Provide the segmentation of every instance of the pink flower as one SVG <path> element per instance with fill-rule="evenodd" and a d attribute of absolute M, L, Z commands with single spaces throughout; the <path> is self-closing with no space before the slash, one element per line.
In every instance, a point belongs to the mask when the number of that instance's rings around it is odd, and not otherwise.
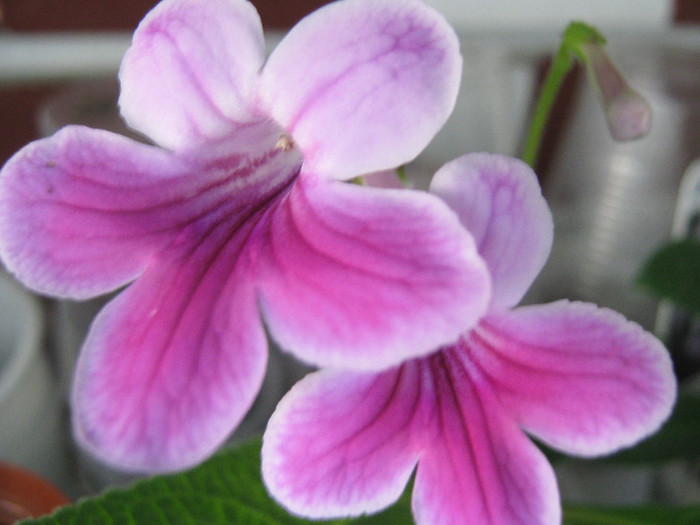
<path fill-rule="evenodd" d="M 273 495 L 294 513 L 313 518 L 357 515 L 377 511 L 397 500 L 417 465 L 412 508 L 418 525 L 496 524 L 549 525 L 561 522 L 561 512 L 555 477 L 549 463 L 523 431 L 555 448 L 575 455 L 596 456 L 633 444 L 656 430 L 669 414 L 675 398 L 675 382 L 667 350 L 651 335 L 614 312 L 589 304 L 564 301 L 514 309 L 543 265 L 552 242 L 552 220 L 533 172 L 523 162 L 500 156 L 474 153 L 447 164 L 435 175 L 431 190 L 449 203 L 475 237 L 492 275 L 493 295 L 489 310 L 476 326 L 436 352 L 376 374 L 325 369 L 303 378 L 281 401 L 265 432 L 262 455 L 264 480 Z"/>
<path fill-rule="evenodd" d="M 244 416 L 260 388 L 266 366 L 266 338 L 261 317 L 281 345 L 310 363 L 368 370 L 391 366 L 457 337 L 484 313 L 490 292 L 487 272 L 472 239 L 440 199 L 416 192 L 361 187 L 340 182 L 365 173 L 389 169 L 413 159 L 441 127 L 454 106 L 461 73 L 459 46 L 454 32 L 437 13 L 416 0 L 346 0 L 328 5 L 298 23 L 265 63 L 261 23 L 253 6 L 245 0 L 163 0 L 141 23 L 121 66 L 121 111 L 127 122 L 157 145 L 145 145 L 105 132 L 74 126 L 25 147 L 6 164 L 0 180 L 0 254 L 7 267 L 33 290 L 55 296 L 82 299 L 115 290 L 133 281 L 97 316 L 80 355 L 73 394 L 74 430 L 79 441 L 100 459 L 125 469 L 148 471 L 180 469 L 199 462 L 217 448 Z"/>

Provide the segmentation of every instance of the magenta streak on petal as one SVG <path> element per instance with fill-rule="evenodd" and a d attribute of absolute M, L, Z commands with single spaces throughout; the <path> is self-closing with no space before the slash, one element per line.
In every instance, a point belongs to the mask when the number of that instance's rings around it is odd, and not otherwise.
<path fill-rule="evenodd" d="M 230 199 L 227 206 L 215 206 L 205 212 L 201 217 L 207 219 L 202 226 L 193 223 L 182 231 L 180 235 L 176 240 L 173 247 L 176 251 L 177 257 L 189 262 L 200 260 L 201 274 L 196 280 L 193 289 L 187 290 L 190 295 L 194 292 L 213 265 L 222 259 L 228 260 L 227 266 L 234 270 L 240 252 L 260 216 L 267 211 L 270 201 L 276 199 L 277 195 L 273 193 L 271 197 L 255 205 L 252 209 L 234 210 Z M 172 280 L 168 286 L 168 292 L 178 293 L 176 285 L 177 280 Z M 191 297 L 186 295 L 181 307 L 182 310 L 188 307 Z M 181 246 L 186 243 L 185 238 L 191 238 L 194 242 L 183 251 Z M 203 255 L 198 253 L 207 245 L 215 250 L 210 253 L 205 250 Z M 233 247 L 233 251 L 227 257 L 222 257 L 222 252 L 230 252 Z M 153 324 L 149 324 L 149 330 L 153 328 Z M 162 353 L 161 358 L 167 357 Z M 237 237 L 242 236 L 242 241 Z M 176 315 L 181 318 L 181 313 Z M 170 338 L 174 337 L 171 332 Z"/>
<path fill-rule="evenodd" d="M 259 17 L 251 3 L 238 1 L 210 0 L 204 3 L 196 0 L 163 1 L 151 11 L 138 27 L 120 68 L 121 87 L 120 104 L 122 112 L 128 123 L 165 148 L 176 151 L 197 151 L 210 140 L 224 137 L 241 123 L 258 120 L 250 99 L 264 58 L 264 41 Z"/>
<path fill-rule="evenodd" d="M 465 349 L 466 341 L 460 340 L 456 344 L 422 360 L 432 375 L 435 394 L 434 435 L 426 441 L 424 451 L 419 461 L 413 504 L 414 512 L 418 525 L 454 525 L 465 523 L 496 525 L 504 523 L 526 525 L 538 524 L 543 525 L 556 522 L 558 499 L 553 475 L 543 456 L 527 439 L 503 410 L 488 382 L 484 380 Z"/>
<path fill-rule="evenodd" d="M 231 175 L 239 187 L 235 193 L 228 192 L 228 199 L 182 229 L 171 245 L 157 256 L 143 276 L 110 304 L 98 318 L 87 340 L 79 366 L 74 397 L 77 435 L 95 454 L 124 468 L 144 470 L 167 470 L 186 467 L 201 460 L 213 451 L 240 420 L 254 399 L 264 372 L 264 337 L 258 314 L 253 283 L 250 279 L 251 250 L 256 250 L 249 237 L 259 221 L 286 192 L 295 178 L 299 166 L 280 149 L 249 163 L 247 170 L 235 170 Z M 203 358 L 210 364 L 205 370 L 200 363 Z"/>
<path fill-rule="evenodd" d="M 421 369 L 410 364 L 375 375 L 356 374 L 327 370 L 310 375 L 292 389 L 269 422 L 263 446 L 263 475 L 283 504 L 296 513 L 309 517 L 373 512 L 393 502 L 399 497 L 409 478 L 419 454 L 418 448 L 425 427 Z"/>
<path fill-rule="evenodd" d="M 318 216 L 301 191 L 300 196 L 296 202 L 304 209 L 304 213 L 316 219 L 316 224 L 321 225 L 327 230 L 329 240 L 332 236 L 338 244 L 345 243 L 354 243 L 352 253 L 339 254 L 329 251 L 330 246 L 311 238 L 299 224 L 298 217 L 294 212 L 295 206 L 290 206 L 291 213 L 287 215 L 290 229 L 289 233 L 299 240 L 299 251 L 321 259 L 323 263 L 342 268 L 348 271 L 347 279 L 354 275 L 363 280 L 388 279 L 394 281 L 411 290 L 418 285 L 412 280 L 413 275 L 404 275 L 386 271 L 392 260 L 402 262 L 396 253 L 392 253 L 376 243 L 370 243 L 371 250 L 357 243 L 358 236 L 363 232 L 357 231 L 351 233 L 338 229 L 323 221 L 323 217 Z M 329 294 L 338 284 L 326 279 L 320 279 L 305 267 L 289 267 L 295 278 L 311 284 L 310 290 L 315 290 L 321 295 L 346 304 L 347 297 Z M 352 298 L 351 302 L 357 302 L 356 307 L 360 310 L 368 306 L 370 302 L 375 302 L 377 298 L 367 294 L 368 288 L 359 284 L 353 290 L 358 294 Z M 272 252 L 278 262 L 282 259 L 277 255 L 288 248 L 283 241 L 286 235 L 271 239 Z M 398 264 L 391 270 L 405 271 L 405 265 Z M 377 264 L 368 263 L 368 258 L 375 259 Z M 421 268 L 416 268 L 416 273 L 420 275 Z M 353 257 L 342 258 L 341 255 Z"/>
<path fill-rule="evenodd" d="M 531 168 L 519 160 L 492 154 L 476 153 L 463 156 L 446 164 L 435 175 L 431 183 L 431 192 L 439 196 L 456 212 L 465 228 L 474 236 L 479 248 L 479 253 L 489 266 L 493 287 L 491 310 L 506 310 L 519 302 L 545 263 L 551 247 L 553 232 L 551 214 L 542 195 L 536 175 Z"/>
<path fill-rule="evenodd" d="M 394 79 L 399 76 L 397 66 L 390 64 L 381 64 L 381 59 L 388 56 L 394 58 L 393 53 L 400 49 L 410 49 L 401 45 L 405 36 L 410 36 L 415 28 L 411 26 L 407 27 L 403 35 L 392 35 L 389 31 L 395 28 L 390 25 L 374 37 L 386 37 L 390 39 L 384 48 L 367 57 L 358 57 L 358 61 L 344 70 L 338 76 L 330 78 L 325 82 L 318 84 L 315 90 L 309 92 L 306 101 L 300 105 L 296 112 L 289 120 L 288 128 L 293 132 L 298 122 L 308 111 L 312 107 L 320 103 L 345 79 L 354 77 L 359 69 L 380 64 L 388 77 Z M 367 43 L 362 40 L 348 42 L 345 47 L 350 50 L 362 42 Z M 371 94 L 373 90 L 381 88 L 381 84 L 370 89 L 365 85 L 366 94 Z M 372 97 L 368 97 L 362 103 L 373 102 Z M 422 46 L 415 46 L 418 50 Z M 419 26 L 420 31 L 425 29 Z M 357 106 L 352 111 L 357 111 Z"/>
<path fill-rule="evenodd" d="M 181 69 L 181 73 L 187 76 L 191 84 L 200 96 L 202 101 L 206 101 L 208 108 L 220 121 L 220 126 L 221 130 L 230 130 L 232 124 L 229 118 L 215 102 L 195 71 L 180 47 L 178 39 L 174 38 L 168 33 L 154 24 L 155 27 L 149 29 L 150 37 L 155 40 L 153 35 L 157 35 L 169 43 L 178 56 Z M 206 131 L 198 128 L 197 124 L 197 120 L 202 118 L 198 114 L 197 118 L 189 118 L 188 121 L 199 136 L 210 140 L 220 138 L 216 136 L 207 136 Z M 208 39 L 201 37 L 196 40 L 206 45 Z M 216 51 L 210 50 L 212 56 L 216 56 Z M 232 97 L 238 94 L 232 91 Z"/>
<path fill-rule="evenodd" d="M 675 395 L 675 388 L 668 354 L 658 340 L 618 314 L 589 304 L 562 301 L 545 305 L 525 307 L 485 318 L 466 340 L 471 358 L 492 385 L 506 408 L 524 429 L 553 446 L 569 453 L 591 456 L 614 451 L 621 447 L 631 445 L 657 429 L 669 414 Z"/>
<path fill-rule="evenodd" d="M 189 252 L 179 254 L 181 258 L 200 271 L 189 277 L 182 267 L 167 274 L 168 278 L 160 294 L 162 298 L 148 315 L 152 314 L 158 317 L 147 318 L 138 332 L 131 332 L 124 346 L 130 348 L 149 346 L 159 346 L 164 349 L 155 355 L 157 360 L 151 364 L 149 373 L 145 376 L 141 373 L 133 373 L 143 366 L 146 356 L 131 352 L 131 360 L 123 362 L 129 372 L 125 375 L 134 382 L 129 386 L 134 389 L 131 393 L 145 397 L 161 394 L 153 386 L 163 381 L 173 381 L 173 377 L 162 364 L 169 361 L 173 352 L 173 341 L 177 339 L 184 320 L 195 307 L 194 296 L 202 291 L 205 279 L 212 280 L 210 276 L 222 273 L 215 271 L 214 265 L 228 266 L 235 274 L 235 262 L 238 258 L 241 248 L 240 243 L 232 244 L 230 238 L 224 242 L 214 239 L 207 243 L 202 239 Z M 199 305 L 204 310 L 196 311 L 194 315 L 206 320 L 220 299 L 219 295 L 213 295 L 210 300 Z M 197 331 L 186 334 L 194 339 L 192 348 L 199 348 L 206 330 L 202 325 Z M 199 254 L 208 244 L 210 248 L 227 246 L 225 254 L 218 250 Z M 137 413 L 124 414 L 124 425 L 132 425 Z M 165 393 L 173 404 L 177 402 L 178 392 L 169 390 Z M 239 228 L 223 228 L 221 233 L 229 238 L 232 231 L 240 231 Z M 194 350 L 190 356 L 181 355 L 180 358 L 194 358 L 197 354 Z M 163 319 L 163 313 L 169 311 L 170 322 Z M 180 385 L 183 391 L 187 391 L 189 386 L 187 382 Z M 132 410 L 137 412 L 142 405 L 134 403 Z M 155 338 L 163 340 L 153 344 L 147 342 Z M 172 328 L 164 332 L 163 323 Z M 220 294 L 224 287 L 218 286 L 216 292 Z M 210 231 L 202 237 L 214 237 Z M 200 259 L 197 264 L 192 263 Z M 143 403 L 148 404 L 146 398 Z"/>
<path fill-rule="evenodd" d="M 330 222 L 327 215 L 322 215 L 314 208 L 314 204 L 309 198 L 308 192 L 301 191 L 295 194 L 300 198 L 293 203 L 299 205 L 290 208 L 291 223 L 297 236 L 310 251 L 343 266 L 364 274 L 369 273 L 379 278 L 395 280 L 410 288 L 418 287 L 417 278 L 434 277 L 441 269 L 416 257 L 413 261 L 409 272 L 404 263 L 405 253 L 398 254 L 395 245 L 390 248 L 381 240 L 363 236 L 377 226 L 377 223 L 397 220 L 396 215 L 390 212 L 384 216 L 379 214 L 362 224 L 353 223 L 354 229 L 349 231 L 345 223 L 356 219 L 356 215 L 349 210 L 345 210 L 339 206 L 335 211 L 337 217 L 335 223 Z M 306 221 L 321 227 L 314 229 L 314 233 L 323 232 L 323 237 L 311 238 L 299 224 L 301 215 L 306 215 L 314 221 Z M 330 253 L 330 240 L 340 244 L 352 245 L 352 249 L 347 250 L 347 257 L 341 260 L 337 253 Z M 415 243 L 415 239 L 409 239 L 404 244 L 404 251 L 410 249 Z M 364 244 L 357 243 L 358 237 L 363 237 Z M 301 184 L 309 184 L 305 180 Z M 403 217 L 405 221 L 410 217 Z M 431 270 L 431 274 L 426 270 Z"/>
<path fill-rule="evenodd" d="M 601 399 L 609 395 L 608 389 L 614 385 L 617 391 L 621 385 L 626 390 L 638 394 L 641 401 L 648 389 L 641 381 L 619 373 L 629 365 L 622 356 L 615 356 L 619 368 L 610 370 L 610 356 L 599 356 L 592 352 L 586 356 L 585 352 L 563 356 L 552 350 L 545 347 L 528 347 L 521 341 L 508 340 L 507 335 L 491 331 L 485 322 L 478 328 L 472 332 L 469 344 L 473 347 L 472 354 L 484 374 L 499 391 L 509 392 L 519 397 L 526 392 L 529 400 L 560 405 L 560 409 L 566 407 L 561 396 L 568 397 L 566 387 L 567 381 L 572 387 L 582 381 L 587 384 L 587 395 Z M 580 419 L 582 428 L 587 420 L 595 431 L 596 413 L 581 415 L 579 406 L 571 404 L 567 417 Z M 514 344 L 518 345 L 518 351 L 532 357 L 527 362 L 504 350 Z M 623 406 L 619 405 L 615 415 L 621 422 L 628 418 Z M 551 390 L 550 382 L 553 377 L 559 378 L 556 391 Z M 508 375 L 503 373 L 503 369 L 508 369 Z"/>
<path fill-rule="evenodd" d="M 398 364 L 406 357 L 420 355 L 458 335 L 460 322 L 467 328 L 476 316 L 482 314 L 487 302 L 488 278 L 483 261 L 477 255 L 471 239 L 456 221 L 456 217 L 438 200 L 426 194 L 358 187 L 303 176 L 270 219 L 260 244 L 265 246 L 267 257 L 261 258 L 259 283 L 263 313 L 271 333 L 285 349 L 314 364 L 359 369 L 382 369 Z M 456 318 L 457 328 L 448 321 Z"/>
<path fill-rule="evenodd" d="M 197 73 L 193 70 L 193 66 L 187 60 L 187 58 L 180 46 L 180 41 L 155 24 L 148 31 L 151 40 L 156 35 L 169 43 L 176 54 L 180 64 L 181 70 L 187 77 L 203 100 L 207 101 L 211 111 L 217 115 L 223 123 L 228 123 L 229 118 L 214 101 L 211 95 L 204 86 Z M 199 34 L 194 38 L 205 46 L 209 43 L 202 33 L 197 32 L 194 28 L 189 28 L 194 32 Z M 216 51 L 212 49 L 207 49 L 213 57 L 216 55 Z M 182 27 L 175 32 L 182 32 Z M 234 92 L 232 96 L 239 95 Z M 181 35 L 177 36 L 181 39 Z"/>
<path fill-rule="evenodd" d="M 108 388 L 103 404 L 112 404 L 98 416 L 102 423 L 92 425 L 93 432 L 86 431 L 87 440 L 93 441 L 107 459 L 125 449 L 117 459 L 122 466 L 136 465 L 144 469 L 179 468 L 202 458 L 178 457 L 179 449 L 202 454 L 196 439 L 187 436 L 208 431 L 197 428 L 211 421 L 200 421 L 203 417 L 218 419 L 226 416 L 226 408 L 219 406 L 228 398 L 235 416 L 223 422 L 229 426 L 216 433 L 214 444 L 208 435 L 205 444 L 216 446 L 240 419 L 254 397 L 259 385 L 261 367 L 249 371 L 250 353 L 254 349 L 259 355 L 265 347 L 248 345 L 238 348 L 218 339 L 213 323 L 232 323 L 234 328 L 243 312 L 231 311 L 224 303 L 239 304 L 232 300 L 243 293 L 247 298 L 242 306 L 254 311 L 254 294 L 244 283 L 234 286 L 232 280 L 245 278 L 236 265 L 242 242 L 228 243 L 224 253 L 210 253 L 214 239 L 209 244 L 198 249 L 200 261 L 193 260 L 198 253 L 189 254 L 186 265 L 200 267 L 198 272 L 170 271 L 162 278 L 164 287 L 155 300 L 147 301 L 154 290 L 139 288 L 142 283 L 153 284 L 148 273 L 134 285 L 132 304 L 138 302 L 122 323 L 117 322 L 112 333 L 104 334 L 104 340 L 88 340 L 87 352 L 96 350 L 89 345 L 97 346 L 118 343 L 119 359 L 116 366 L 103 363 L 95 372 L 105 376 L 103 380 L 92 381 L 98 390 Z M 205 370 L 199 370 L 199 361 L 214 351 L 218 362 L 208 373 L 224 374 L 219 384 L 203 385 Z M 84 390 L 77 400 L 78 406 L 95 402 L 95 395 L 89 397 Z M 217 388 L 224 391 L 219 401 L 207 397 L 206 391 Z M 245 318 L 254 325 L 240 328 L 255 329 L 255 313 L 246 312 Z M 236 363 L 229 362 L 229 371 L 222 369 L 222 357 L 236 358 Z M 225 315 L 214 316 L 214 310 L 223 308 Z M 182 445 L 183 438 L 191 442 L 188 447 Z M 139 290 L 147 294 L 140 302 Z M 159 269 L 163 273 L 169 267 L 163 264 Z M 99 332 L 102 327 L 98 321 L 95 330 Z M 130 289 L 122 296 L 128 300 Z M 121 303 L 122 310 L 126 310 L 126 303 Z M 212 453 L 209 448 L 202 455 Z"/>
<path fill-rule="evenodd" d="M 516 472 L 509 462 L 503 462 L 503 458 L 509 459 L 509 450 L 498 450 L 500 428 L 495 428 L 494 422 L 503 417 L 501 406 L 494 402 L 492 391 L 482 380 L 481 371 L 476 369 L 471 355 L 467 350 L 465 340 L 460 340 L 455 349 L 446 353 L 446 358 L 452 362 L 452 375 L 456 376 L 455 371 L 459 370 L 461 378 L 455 378 L 452 384 L 469 385 L 469 393 L 461 392 L 462 406 L 464 420 L 467 427 L 474 424 L 472 420 L 477 419 L 476 427 L 484 426 L 488 433 L 486 441 L 492 458 L 500 458 L 501 461 L 488 466 L 484 470 L 495 467 L 497 480 L 492 482 L 478 474 L 482 482 L 481 488 L 488 515 L 497 517 L 492 523 L 502 523 L 501 512 L 510 518 L 527 513 L 528 508 L 523 502 L 529 502 L 535 505 L 539 503 L 529 496 L 526 489 L 530 476 L 535 477 L 535 472 L 526 473 Z M 474 410 L 465 408 L 472 403 L 464 400 L 474 399 L 478 414 L 475 418 Z M 494 498 L 493 487 L 500 487 L 500 492 Z M 478 453 L 475 453 L 476 464 L 480 463 Z M 521 523 L 528 523 L 527 516 Z M 489 411 L 485 409 L 489 404 Z M 513 424 L 513 429 L 518 432 Z M 477 467 L 480 472 L 482 468 Z"/>
<path fill-rule="evenodd" d="M 67 127 L 52 137 L 30 144 L 11 159 L 2 171 L 0 207 L 0 247 L 6 267 L 34 290 L 59 296 L 82 299 L 108 292 L 122 286 L 141 274 L 155 255 L 175 238 L 187 224 L 205 221 L 217 213 L 226 213 L 230 203 L 251 202 L 289 183 L 288 179 L 298 173 L 302 158 L 296 148 L 283 152 L 276 145 L 284 130 L 266 120 L 236 132 L 237 143 L 212 144 L 207 158 L 191 158 L 173 154 L 106 132 L 75 126 Z"/>
<path fill-rule="evenodd" d="M 483 322 L 469 334 L 469 353 L 481 369 L 498 388 L 517 391 L 516 386 L 506 382 L 498 375 L 497 364 L 509 368 L 514 375 L 509 378 L 513 380 L 520 370 L 525 381 L 532 386 L 537 386 L 536 376 L 549 377 L 556 375 L 568 376 L 572 379 L 581 379 L 593 383 L 597 380 L 626 383 L 631 389 L 643 392 L 646 386 L 630 377 L 622 377 L 614 370 L 609 370 L 609 360 L 593 352 L 588 355 L 584 352 L 564 357 L 559 353 L 547 347 L 528 346 L 521 341 L 515 341 L 506 335 L 492 330 L 487 321 Z M 505 352 L 504 348 L 512 347 L 515 343 L 518 347 L 518 355 L 524 359 L 518 359 L 513 352 Z M 620 367 L 628 366 L 623 356 L 617 356 Z M 526 355 L 528 358 L 536 356 L 540 359 L 525 359 Z"/>
<path fill-rule="evenodd" d="M 381 471 L 367 470 L 371 463 L 365 463 L 367 458 L 377 454 L 381 455 L 381 449 L 390 447 L 393 442 L 410 439 L 410 433 L 405 433 L 411 426 L 416 406 L 420 398 L 420 390 L 412 387 L 405 377 L 404 371 L 399 369 L 390 388 L 385 392 L 382 388 L 383 399 L 377 399 L 378 403 L 363 402 L 360 406 L 366 409 L 366 413 L 353 414 L 354 421 L 335 421 L 333 427 L 342 436 L 340 430 L 345 424 L 352 425 L 353 431 L 338 441 L 333 440 L 334 434 L 326 436 L 315 436 L 313 455 L 306 459 L 327 464 L 331 467 L 326 474 L 333 480 L 332 484 L 348 490 L 363 491 L 366 478 L 376 480 Z M 396 398 L 407 394 L 411 396 L 411 410 L 397 413 Z M 314 480 L 308 480 L 305 488 L 317 491 L 323 487 L 329 491 L 333 488 L 328 486 L 329 478 Z M 368 389 L 365 398 L 377 396 L 372 390 L 385 378 L 377 379 Z M 337 450 L 345 451 L 341 460 L 337 456 Z M 356 419 L 360 415 L 363 422 L 358 425 Z M 404 397 L 399 404 L 402 409 L 405 405 Z M 303 474 L 296 474 L 303 478 Z"/>
<path fill-rule="evenodd" d="M 353 461 L 360 460 L 375 453 L 381 448 L 385 446 L 387 441 L 399 438 L 401 433 L 413 426 L 417 410 L 421 397 L 421 382 L 416 380 L 415 373 L 410 374 L 406 367 L 401 367 L 395 372 L 390 372 L 384 375 L 394 376 L 393 384 L 386 394 L 386 398 L 379 403 L 371 403 L 374 409 L 373 413 L 369 411 L 364 422 L 355 430 L 355 434 L 331 445 L 334 448 L 345 448 L 349 445 L 355 443 L 349 448 L 353 449 L 358 459 Z M 363 434 L 375 434 L 379 432 L 387 437 L 383 439 L 377 439 L 375 443 L 363 443 Z M 411 407 L 404 411 L 397 411 L 395 406 L 398 400 L 403 407 L 410 394 L 412 400 L 407 404 Z M 378 378 L 376 382 L 369 387 L 361 405 L 366 405 L 365 400 L 371 396 L 371 391 L 382 378 Z M 330 455 L 334 450 L 330 446 L 324 455 Z M 345 465 L 338 465 L 336 469 L 345 468 Z"/>
<path fill-rule="evenodd" d="M 73 202 L 65 200 L 59 205 L 67 205 L 75 210 L 87 212 L 103 212 L 110 215 L 112 220 L 122 223 L 125 228 L 112 232 L 112 236 L 119 237 L 133 235 L 134 230 L 147 235 L 173 231 L 204 218 L 209 217 L 216 212 L 228 214 L 232 193 L 238 190 L 246 174 L 251 172 L 251 161 L 239 155 L 235 155 L 225 159 L 219 159 L 202 167 L 201 176 L 195 177 L 188 175 L 163 180 L 139 187 L 137 191 L 156 194 L 161 193 L 164 197 L 162 201 L 151 204 L 145 210 L 137 200 L 136 202 L 131 188 L 127 189 L 118 205 L 110 203 L 108 207 L 103 207 L 104 201 L 98 196 L 88 204 L 81 200 Z M 117 186 L 90 180 L 86 180 L 93 191 L 98 189 L 105 194 L 111 193 L 115 202 L 115 196 L 123 189 Z M 178 187 L 178 193 L 168 196 L 167 186 Z M 57 230 L 59 225 L 55 225 L 50 222 L 45 226 L 49 230 Z M 72 183 L 77 184 L 81 182 L 79 178 Z M 103 236 L 108 239 L 111 235 L 107 233 Z"/>
<path fill-rule="evenodd" d="M 495 456 L 492 449 L 487 455 L 481 453 L 480 438 L 472 429 L 488 428 L 479 397 L 479 393 L 473 385 L 469 376 L 460 360 L 451 355 L 450 350 L 444 350 L 428 358 L 435 385 L 437 403 L 438 425 L 446 453 L 450 460 L 451 474 L 445 473 L 459 485 L 461 494 L 470 493 L 475 489 L 465 484 L 465 479 L 460 474 L 466 469 L 474 469 L 478 497 L 472 503 L 480 502 L 484 509 L 470 509 L 478 517 L 483 511 L 488 519 L 487 523 L 496 523 L 493 519 L 494 512 L 491 508 L 494 490 L 499 490 L 501 486 L 499 481 L 488 477 L 493 469 L 493 465 L 488 464 Z M 452 429 L 457 426 L 457 435 L 463 438 L 463 443 L 455 443 Z M 465 447 L 469 458 L 464 458 L 461 447 Z M 487 440 L 481 444 L 490 447 L 490 442 Z M 496 500 L 503 494 L 496 494 Z M 473 410 L 466 410 L 468 405 Z"/>
<path fill-rule="evenodd" d="M 363 0 L 332 2 L 304 19 L 290 31 L 271 55 L 261 74 L 261 104 L 268 108 L 272 117 L 292 132 L 305 156 L 305 168 L 322 177 L 343 180 L 359 175 L 392 168 L 414 159 L 435 135 L 454 107 L 460 79 L 461 61 L 458 38 L 441 15 L 418 1 L 368 3 Z"/>
<path fill-rule="evenodd" d="M 168 307 L 176 304 L 173 313 L 173 329 L 166 332 L 163 346 L 168 349 L 160 354 L 149 379 L 145 381 L 140 380 L 132 386 L 148 391 L 154 382 L 160 379 L 158 375 L 162 373 L 161 363 L 168 359 L 168 353 L 172 348 L 171 343 L 175 339 L 182 320 L 193 307 L 194 297 L 200 290 L 209 275 L 223 273 L 214 271 L 216 266 L 222 266 L 229 269 L 232 273 L 236 273 L 236 265 L 252 227 L 258 221 L 253 217 L 261 215 L 261 210 L 256 210 L 248 214 L 238 217 L 236 221 L 218 219 L 204 231 L 199 231 L 193 236 L 194 242 L 187 248 L 183 250 L 184 239 L 177 238 L 173 246 L 173 255 L 182 261 L 187 261 L 187 267 L 167 273 L 169 277 L 162 292 L 162 296 L 178 296 L 179 301 L 167 304 L 163 300 L 162 305 Z M 150 334 L 163 329 L 154 322 L 147 322 L 145 331 L 141 334 L 141 341 L 129 340 L 128 346 L 138 346 L 139 342 L 148 339 Z M 178 285 L 185 270 L 198 270 L 192 278 L 192 284 L 183 290 Z M 216 296 L 212 301 L 203 303 L 206 312 L 200 311 L 195 314 L 206 319 L 218 300 Z M 204 331 L 197 334 L 195 347 L 200 347 Z M 164 266 L 169 266 L 168 258 L 162 254 L 159 262 Z M 132 353 L 131 369 L 135 369 L 138 355 Z M 190 237 L 185 228 L 184 237 Z M 218 286 L 217 294 L 222 291 Z M 174 397 L 177 392 L 170 392 Z"/>

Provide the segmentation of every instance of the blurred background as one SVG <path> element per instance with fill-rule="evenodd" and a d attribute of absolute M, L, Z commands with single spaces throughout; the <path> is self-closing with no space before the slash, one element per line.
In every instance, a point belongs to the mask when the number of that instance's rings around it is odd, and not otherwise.
<path fill-rule="evenodd" d="M 538 303 L 564 297 L 591 301 L 616 309 L 662 336 L 668 335 L 673 314 L 658 310 L 658 302 L 633 286 L 636 273 L 648 254 L 672 235 L 685 235 L 693 216 L 700 217 L 700 182 L 690 197 L 679 194 L 683 175 L 700 155 L 700 0 L 522 0 L 429 0 L 454 24 L 460 36 L 465 63 L 461 94 L 454 115 L 429 148 L 407 169 L 416 187 L 425 187 L 432 173 L 447 160 L 475 150 L 518 155 L 530 109 L 551 56 L 568 21 L 579 19 L 600 27 L 609 39 L 608 53 L 634 86 L 649 100 L 655 114 L 651 135 L 635 143 L 617 144 L 609 137 L 599 104 L 579 69 L 569 76 L 550 122 L 536 169 L 555 216 L 556 236 L 551 259 L 526 299 Z M 0 165 L 25 144 L 73 122 L 129 134 L 117 111 L 117 69 L 132 32 L 156 0 L 0 0 Z M 124 479 L 118 474 L 91 462 L 72 447 L 67 420 L 67 400 L 72 366 L 88 324 L 102 302 L 74 303 L 33 297 L 0 274 L 0 460 L 17 462 L 48 478 L 72 499 Z M 564 497 L 576 501 L 646 502 L 657 481 L 647 472 L 628 482 L 623 494 L 609 488 L 592 473 L 593 484 L 583 485 L 580 465 L 573 477 L 560 476 Z M 267 386 L 242 433 L 259 432 L 277 400 L 304 370 L 282 355 L 273 355 Z M 326 1 L 322 0 L 254 0 L 273 47 L 288 27 Z M 692 366 L 700 368 L 698 337 L 690 350 Z M 694 475 L 695 495 L 700 502 L 700 477 Z M 0 501 L 3 493 L 0 471 Z"/>

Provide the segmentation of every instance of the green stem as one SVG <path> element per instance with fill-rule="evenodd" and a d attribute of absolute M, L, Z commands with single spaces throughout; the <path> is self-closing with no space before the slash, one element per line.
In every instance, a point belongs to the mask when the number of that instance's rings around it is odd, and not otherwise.
<path fill-rule="evenodd" d="M 562 45 L 555 56 L 547 75 L 538 99 L 528 134 L 525 143 L 522 158 L 529 166 L 534 167 L 538 157 L 542 139 L 550 113 L 564 79 L 573 66 L 573 62 L 569 50 Z"/>
<path fill-rule="evenodd" d="M 560 46 L 554 57 L 539 96 L 523 150 L 522 159 L 533 168 L 538 157 L 545 128 L 553 106 L 564 79 L 572 68 L 575 58 L 585 62 L 585 56 L 580 49 L 583 44 L 590 42 L 604 43 L 604 38 L 596 29 L 579 22 L 574 22 L 569 25 L 564 33 Z"/>
<path fill-rule="evenodd" d="M 395 170 L 398 177 L 402 185 L 406 186 L 408 183 L 408 178 L 406 172 L 405 165 L 401 165 Z"/>

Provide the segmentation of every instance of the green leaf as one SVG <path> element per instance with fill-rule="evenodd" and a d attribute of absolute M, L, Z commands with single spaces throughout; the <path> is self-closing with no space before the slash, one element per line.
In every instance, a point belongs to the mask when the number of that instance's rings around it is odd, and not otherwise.
<path fill-rule="evenodd" d="M 396 504 L 380 514 L 355 520 L 310 521 L 291 516 L 273 501 L 267 493 L 260 474 L 260 440 L 222 452 L 201 465 L 183 473 L 153 477 L 137 482 L 129 488 L 112 489 L 99 496 L 83 500 L 74 505 L 60 509 L 50 516 L 22 521 L 20 525 L 252 525 L 299 525 L 315 523 L 330 525 L 408 525 L 413 523 L 410 505 L 410 492 L 406 492 Z"/>
<path fill-rule="evenodd" d="M 697 525 L 700 521 L 700 505 L 696 505 L 684 507 L 675 507 L 666 505 L 646 506 L 623 508 L 610 508 L 566 505 L 564 509 L 563 525 L 657 525 L 662 524 L 685 525 Z"/>
<path fill-rule="evenodd" d="M 657 295 L 667 299 L 693 313 L 700 313 L 700 242 L 690 239 L 674 241 L 662 247 L 647 260 L 641 271 L 638 281 Z"/>
<path fill-rule="evenodd" d="M 20 525 L 303 525 L 317 524 L 336 525 L 409 525 L 413 523 L 410 505 L 412 483 L 397 503 L 382 513 L 353 520 L 309 521 L 291 516 L 268 496 L 260 476 L 260 442 L 256 441 L 238 448 L 225 451 L 192 470 L 183 473 L 154 477 L 137 482 L 129 488 L 112 489 L 99 496 L 83 500 L 75 505 L 62 508 L 49 517 L 22 521 Z M 649 525 L 663 523 L 686 525 L 700 523 L 700 506 L 683 507 L 651 506 L 628 508 L 613 508 L 565 505 L 563 525 Z M 692 398 L 693 404 L 683 405 L 683 411 L 700 406 L 700 396 Z"/>

